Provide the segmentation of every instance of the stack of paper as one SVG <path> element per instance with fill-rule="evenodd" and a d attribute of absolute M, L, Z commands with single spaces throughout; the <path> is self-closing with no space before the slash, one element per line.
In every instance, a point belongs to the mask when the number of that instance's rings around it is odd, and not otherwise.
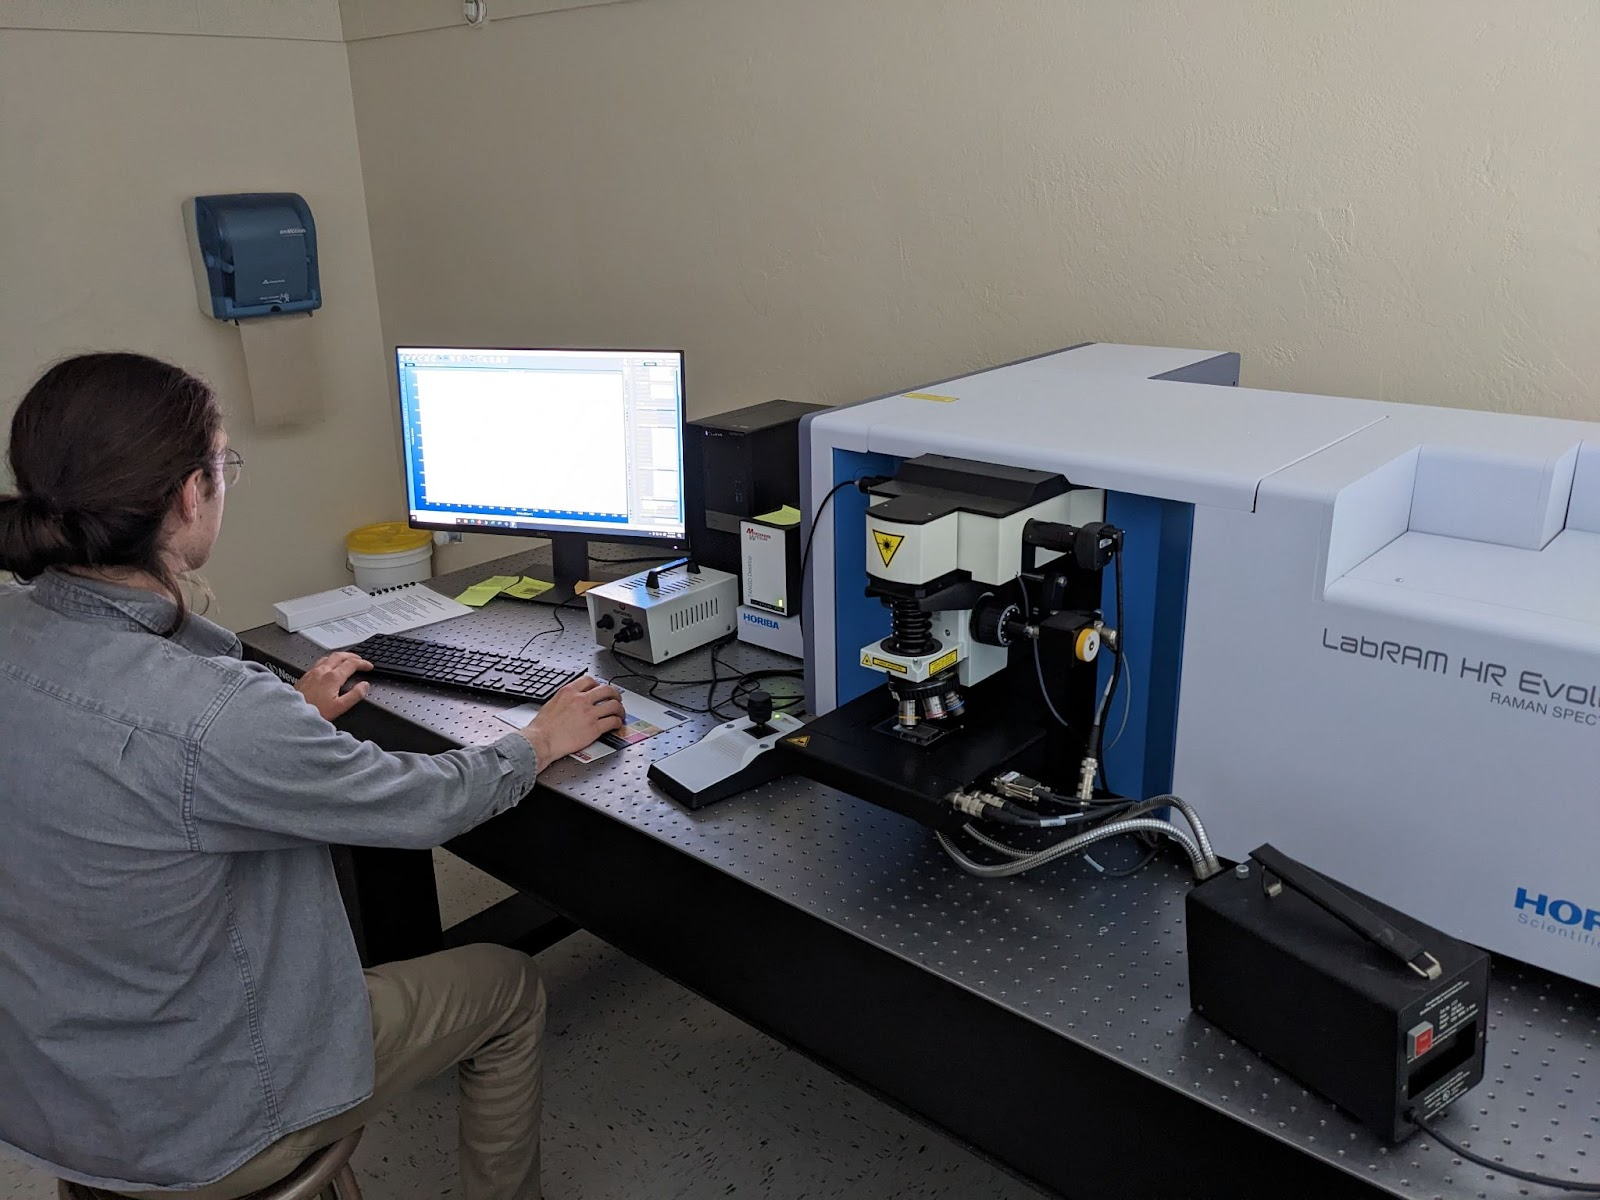
<path fill-rule="evenodd" d="M 467 614 L 471 610 L 417 582 L 382 591 L 374 596 L 375 604 L 365 612 L 300 630 L 301 634 L 323 649 L 340 649 L 352 646 L 377 634 L 396 634 Z"/>

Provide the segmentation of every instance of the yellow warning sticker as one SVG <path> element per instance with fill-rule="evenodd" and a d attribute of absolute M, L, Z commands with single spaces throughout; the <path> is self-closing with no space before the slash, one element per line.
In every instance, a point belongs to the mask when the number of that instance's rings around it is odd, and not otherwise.
<path fill-rule="evenodd" d="M 873 539 L 885 567 L 889 566 L 905 539 L 905 535 L 889 533 L 880 529 L 874 529 L 872 533 Z"/>
<path fill-rule="evenodd" d="M 900 674 L 908 674 L 908 669 L 904 664 L 876 657 L 864 658 L 863 665 L 879 668 Z"/>
<path fill-rule="evenodd" d="M 957 650 L 952 650 L 929 665 L 928 670 L 930 675 L 935 675 L 956 664 L 959 656 Z"/>
<path fill-rule="evenodd" d="M 797 735 L 787 739 L 788 744 L 801 748 L 808 747 L 811 739 L 811 735 Z"/>
<path fill-rule="evenodd" d="M 942 403 L 952 403 L 957 401 L 958 397 L 925 392 L 905 393 L 906 398 Z"/>

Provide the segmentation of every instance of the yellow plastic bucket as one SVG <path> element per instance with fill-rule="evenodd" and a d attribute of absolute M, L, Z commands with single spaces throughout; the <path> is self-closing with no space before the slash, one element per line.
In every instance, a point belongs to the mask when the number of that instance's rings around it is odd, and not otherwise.
<path fill-rule="evenodd" d="M 356 584 L 368 592 L 431 578 L 433 540 L 430 532 L 411 528 L 403 522 L 388 522 L 366 526 L 353 531 L 346 538 L 347 564 L 354 574 Z"/>

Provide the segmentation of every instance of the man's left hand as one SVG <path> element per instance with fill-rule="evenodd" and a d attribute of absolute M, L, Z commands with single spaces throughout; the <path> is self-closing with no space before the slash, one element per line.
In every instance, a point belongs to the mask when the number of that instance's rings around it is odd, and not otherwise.
<path fill-rule="evenodd" d="M 366 681 L 362 681 L 341 694 L 341 690 L 354 673 L 372 670 L 371 663 L 348 651 L 338 651 L 320 660 L 304 674 L 295 687 L 317 710 L 324 718 L 331 722 L 344 714 L 366 697 L 370 686 Z"/>

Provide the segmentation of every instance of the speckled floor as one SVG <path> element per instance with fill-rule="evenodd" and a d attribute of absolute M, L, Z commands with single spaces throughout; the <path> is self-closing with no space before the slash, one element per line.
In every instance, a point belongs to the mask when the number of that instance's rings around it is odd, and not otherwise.
<path fill-rule="evenodd" d="M 694 1200 L 703 1197 L 818 1198 L 960 1198 L 964 1200 L 1038 1200 L 1038 1192 L 592 937 L 581 933 L 540 955 L 551 999 L 545 1134 L 545 1194 L 548 1200 Z M 421 1090 L 370 1127 L 355 1160 L 367 1200 L 438 1200 L 459 1195 L 454 1173 L 454 1082 L 446 1077 Z M 503 897 L 500 887 L 442 852 L 437 857 L 445 919 L 452 922 Z M 47 1200 L 55 1194 L 51 1179 L 0 1157 L 0 1200 Z"/>

